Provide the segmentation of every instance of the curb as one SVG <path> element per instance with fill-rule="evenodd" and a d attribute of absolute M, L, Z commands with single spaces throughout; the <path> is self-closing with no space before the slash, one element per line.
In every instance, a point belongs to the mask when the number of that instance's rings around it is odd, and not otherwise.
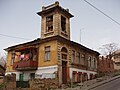
<path fill-rule="evenodd" d="M 98 83 L 98 84 L 91 86 L 93 87 L 88 87 L 88 90 L 90 90 L 97 87 L 107 83 L 117 79 L 120 78 L 120 74 L 119 76 L 114 77 L 108 80 L 103 81 Z"/>

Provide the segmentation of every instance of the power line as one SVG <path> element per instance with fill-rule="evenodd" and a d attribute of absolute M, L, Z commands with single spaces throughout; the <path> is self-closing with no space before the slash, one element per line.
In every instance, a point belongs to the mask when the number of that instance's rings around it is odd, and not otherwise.
<path fill-rule="evenodd" d="M 28 39 L 19 37 L 13 36 L 2 34 L 0 34 L 0 36 L 8 37 L 13 38 L 26 40 L 30 40 Z"/>
<path fill-rule="evenodd" d="M 84 1 L 95 9 L 107 17 L 114 22 L 120 26 L 120 23 L 115 20 L 111 17 L 99 9 L 92 4 L 86 0 L 84 0 Z"/>

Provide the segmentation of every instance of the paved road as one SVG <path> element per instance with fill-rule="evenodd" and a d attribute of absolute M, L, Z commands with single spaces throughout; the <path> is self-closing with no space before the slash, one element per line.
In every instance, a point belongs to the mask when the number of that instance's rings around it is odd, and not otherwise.
<path fill-rule="evenodd" d="M 120 90 L 120 78 L 117 79 L 112 81 L 97 87 L 91 90 Z"/>

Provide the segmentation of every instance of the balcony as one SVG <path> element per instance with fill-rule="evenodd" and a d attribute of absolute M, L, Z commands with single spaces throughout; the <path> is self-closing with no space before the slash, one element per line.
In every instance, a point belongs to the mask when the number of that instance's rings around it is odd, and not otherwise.
<path fill-rule="evenodd" d="M 13 69 L 18 70 L 36 70 L 38 66 L 38 65 L 37 61 L 33 61 L 27 60 L 29 61 L 24 61 L 14 62 L 13 65 Z"/>

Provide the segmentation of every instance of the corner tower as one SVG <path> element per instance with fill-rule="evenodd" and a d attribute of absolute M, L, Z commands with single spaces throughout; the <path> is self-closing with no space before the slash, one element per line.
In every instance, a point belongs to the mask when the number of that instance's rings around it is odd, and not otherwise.
<path fill-rule="evenodd" d="M 42 10 L 43 11 L 36 13 L 42 17 L 41 24 L 41 39 L 47 38 L 50 37 L 59 35 L 60 36 L 69 40 L 70 40 L 70 18 L 74 16 L 68 12 L 70 11 L 67 9 L 65 9 L 60 6 L 59 7 L 59 2 L 55 2 L 54 4 L 44 7 L 43 5 Z"/>

